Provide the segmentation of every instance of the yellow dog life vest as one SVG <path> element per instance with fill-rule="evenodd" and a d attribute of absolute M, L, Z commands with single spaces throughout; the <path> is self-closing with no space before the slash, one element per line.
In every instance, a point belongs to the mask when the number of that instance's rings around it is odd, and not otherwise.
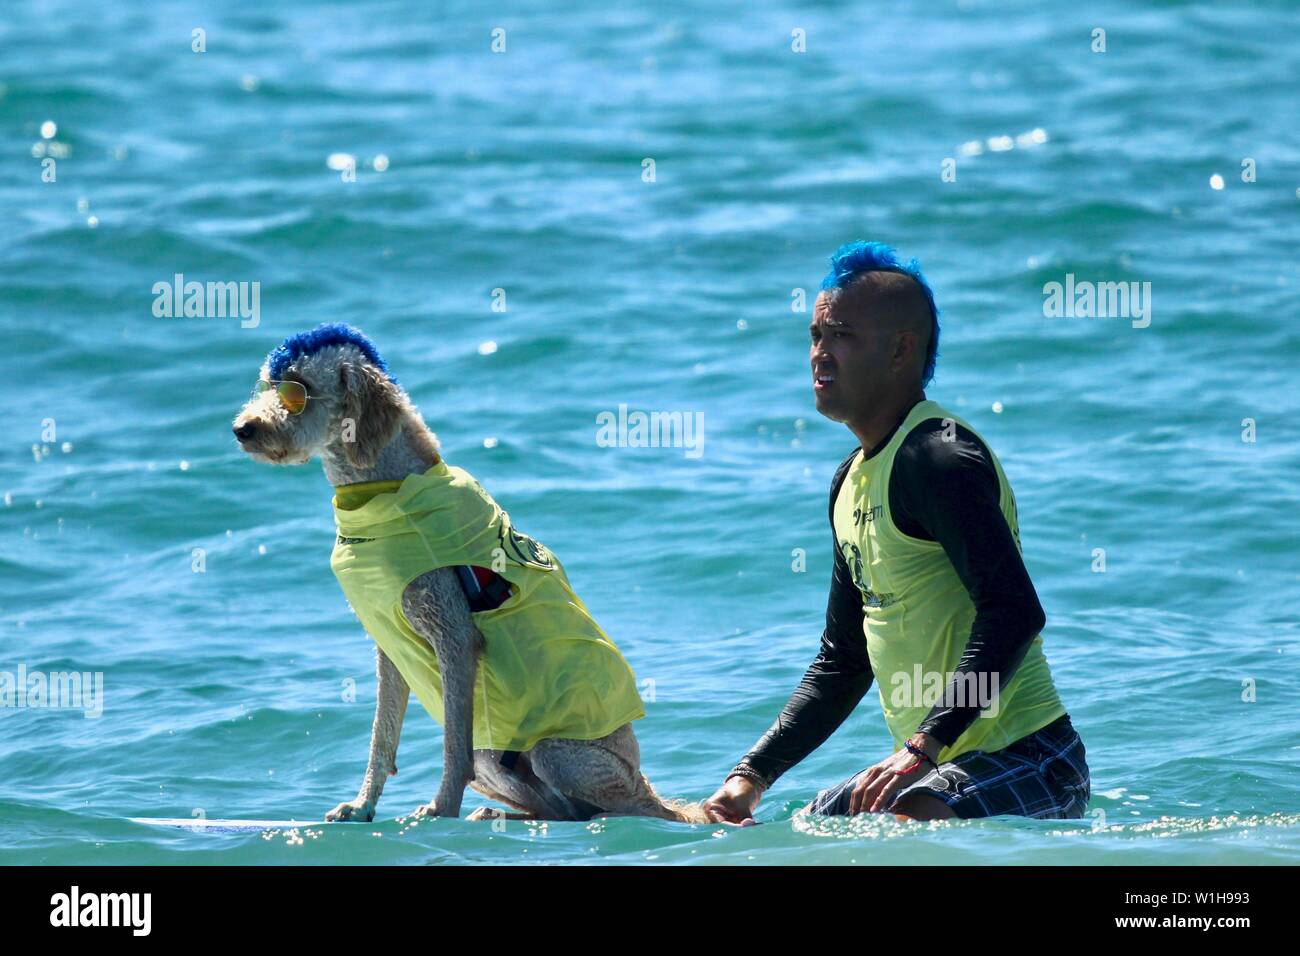
<path fill-rule="evenodd" d="M 546 738 L 596 739 L 645 714 L 633 670 L 573 591 L 558 560 L 538 542 L 514 530 L 508 516 L 466 471 L 439 462 L 422 475 L 411 475 L 402 481 L 346 485 L 336 489 L 334 508 L 338 538 L 330 563 L 347 599 L 371 637 L 399 671 L 425 708 L 440 724 L 444 721 L 442 680 L 433 646 L 412 629 L 401 608 L 403 589 L 419 575 L 441 567 L 476 566 L 491 569 L 509 581 L 511 596 L 499 607 L 473 614 L 485 644 L 478 663 L 474 699 L 473 747 L 524 752 Z"/>

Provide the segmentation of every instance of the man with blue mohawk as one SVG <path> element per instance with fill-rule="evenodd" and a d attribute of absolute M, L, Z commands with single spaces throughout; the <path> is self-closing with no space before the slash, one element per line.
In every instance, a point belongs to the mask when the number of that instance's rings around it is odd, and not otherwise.
<path fill-rule="evenodd" d="M 1055 689 L 1039 636 L 1046 619 L 1021 557 L 1015 497 L 999 461 L 971 425 L 926 397 L 924 389 L 934 375 L 940 325 L 932 292 L 915 260 L 903 264 L 887 244 L 860 241 L 843 245 L 834 254 L 810 323 L 813 390 L 818 412 L 847 426 L 859 443 L 833 477 L 829 511 L 834 539 L 834 568 L 821 649 L 775 723 L 738 764 L 704 808 L 714 821 L 750 824 L 762 793 L 833 734 L 875 681 L 896 752 L 817 796 L 804 810 L 829 816 L 888 811 L 912 819 L 972 818 L 1006 814 L 1043 818 L 1082 817 L 1091 789 L 1084 748 Z"/>

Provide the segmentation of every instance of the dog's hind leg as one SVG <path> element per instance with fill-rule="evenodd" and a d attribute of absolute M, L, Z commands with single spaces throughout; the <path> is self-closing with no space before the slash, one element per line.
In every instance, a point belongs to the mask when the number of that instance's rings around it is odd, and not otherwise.
<path fill-rule="evenodd" d="M 503 815 L 510 819 L 567 820 L 586 820 L 599 809 L 567 797 L 539 778 L 532 769 L 529 754 L 519 754 L 511 768 L 501 764 L 502 751 L 475 750 L 475 778 L 470 787 L 486 797 L 521 812 Z M 502 815 L 489 811 L 474 811 L 472 819 L 483 819 Z"/>
<path fill-rule="evenodd" d="M 596 807 L 600 815 L 625 815 L 648 816 L 685 822 L 708 822 L 699 806 L 663 801 L 640 771 L 639 745 L 630 724 L 625 724 L 613 733 L 597 740 L 550 739 L 539 742 L 531 752 L 533 770 L 540 779 L 568 797 Z"/>

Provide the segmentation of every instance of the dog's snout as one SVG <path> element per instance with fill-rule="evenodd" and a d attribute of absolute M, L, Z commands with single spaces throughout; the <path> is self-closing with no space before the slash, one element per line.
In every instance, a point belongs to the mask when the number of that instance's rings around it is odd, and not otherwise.
<path fill-rule="evenodd" d="M 256 427 L 252 423 L 247 422 L 234 425 L 232 430 L 238 441 L 246 441 L 252 438 L 256 432 Z"/>

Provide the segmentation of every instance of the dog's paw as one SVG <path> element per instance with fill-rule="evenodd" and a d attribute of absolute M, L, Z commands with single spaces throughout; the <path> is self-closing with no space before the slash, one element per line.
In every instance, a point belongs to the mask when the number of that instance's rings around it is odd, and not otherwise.
<path fill-rule="evenodd" d="M 341 803 L 325 815 L 326 822 L 341 822 L 345 821 L 368 822 L 373 820 L 375 813 L 375 806 L 371 801 L 359 799 Z"/>
<path fill-rule="evenodd" d="M 440 812 L 435 801 L 419 806 L 409 814 L 409 818 L 414 819 L 431 818 L 446 815 Z"/>
<path fill-rule="evenodd" d="M 414 819 L 442 817 L 455 818 L 459 817 L 460 807 L 458 802 L 450 800 L 437 800 L 416 808 L 409 816 Z"/>

